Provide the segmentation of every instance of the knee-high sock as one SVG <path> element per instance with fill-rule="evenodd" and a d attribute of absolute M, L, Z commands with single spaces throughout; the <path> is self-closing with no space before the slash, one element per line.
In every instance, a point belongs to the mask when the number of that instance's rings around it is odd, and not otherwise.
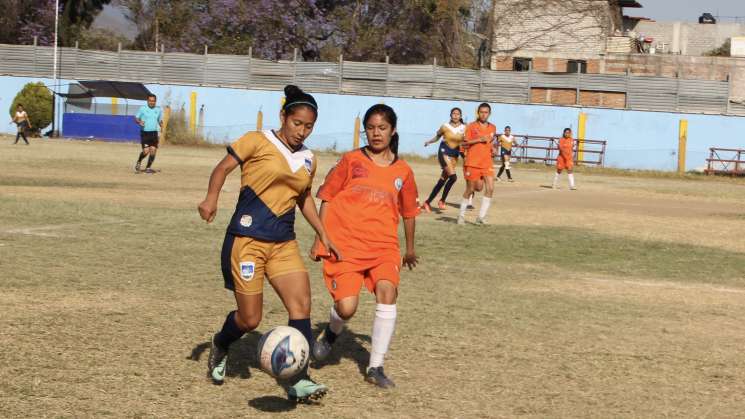
<path fill-rule="evenodd" d="M 384 361 L 384 357 L 388 350 L 389 345 L 395 330 L 395 326 L 397 314 L 396 305 L 380 304 L 376 304 L 376 312 L 373 325 L 372 342 L 372 350 L 370 356 L 370 360 L 369 367 L 372 368 L 382 366 Z"/>
<path fill-rule="evenodd" d="M 506 169 L 506 172 L 508 179 L 512 180 L 511 171 L 510 169 Z"/>
<path fill-rule="evenodd" d="M 465 198 L 463 198 L 463 199 L 460 206 L 459 216 L 461 217 L 465 217 L 465 214 L 467 210 L 467 208 L 469 204 L 469 199 Z"/>
<path fill-rule="evenodd" d="M 457 175 L 453 174 L 448 177 L 448 178 L 446 183 L 444 189 L 441 199 L 443 201 L 445 201 L 452 187 L 457 180 Z"/>
<path fill-rule="evenodd" d="M 151 153 L 148 158 L 147 166 L 145 167 L 150 168 L 152 165 L 153 161 L 154 161 L 156 156 L 155 155 Z"/>
<path fill-rule="evenodd" d="M 326 332 L 328 341 L 333 344 L 339 334 L 343 331 L 346 321 L 340 317 L 336 311 L 334 306 L 332 306 L 330 312 L 329 323 Z"/>
<path fill-rule="evenodd" d="M 138 164 L 142 162 L 142 161 L 146 156 L 146 155 L 143 150 L 143 152 L 141 152 L 138 158 L 137 162 Z"/>
<path fill-rule="evenodd" d="M 475 191 L 474 193 L 473 191 L 468 199 L 468 205 L 471 206 L 473 205 L 473 199 L 475 195 Z"/>
<path fill-rule="evenodd" d="M 485 197 L 482 197 L 482 203 L 479 212 L 479 218 L 483 219 L 485 218 L 491 203 L 491 198 L 487 197 L 483 196 Z"/>
<path fill-rule="evenodd" d="M 310 318 L 305 319 L 295 319 L 297 320 L 290 319 L 288 322 L 288 326 L 292 327 L 296 329 L 301 332 L 308 342 L 311 349 L 314 341 L 312 332 Z"/>
<path fill-rule="evenodd" d="M 575 187 L 574 177 L 573 173 L 569 173 L 571 174 L 568 174 L 568 178 L 570 187 L 573 188 Z"/>
<path fill-rule="evenodd" d="M 555 188 L 558 186 L 559 176 L 559 172 L 555 173 L 555 174 L 553 182 L 552 187 Z"/>
<path fill-rule="evenodd" d="M 437 195 L 443 187 L 445 184 L 445 179 L 440 178 L 436 184 L 433 188 L 431 193 L 426 201 L 426 203 L 430 204 L 432 200 L 434 200 Z"/>
<path fill-rule="evenodd" d="M 505 166 L 503 164 L 500 168 L 500 169 L 497 175 L 497 178 L 500 178 L 502 174 L 503 174 L 505 170 Z M 509 171 L 508 172 L 509 174 Z"/>
<path fill-rule="evenodd" d="M 306 339 L 308 343 L 310 352 L 312 351 L 314 342 L 311 326 L 310 318 L 304 319 L 290 319 L 288 322 L 288 326 L 292 327 L 300 331 Z M 297 375 L 296 379 L 302 379 L 308 376 L 308 366 L 307 364 L 303 371 Z"/>
<path fill-rule="evenodd" d="M 246 333 L 238 325 L 234 319 L 238 312 L 233 311 L 228 314 L 220 331 L 214 336 L 215 343 L 224 350 L 228 350 L 229 345 L 241 338 Z"/>

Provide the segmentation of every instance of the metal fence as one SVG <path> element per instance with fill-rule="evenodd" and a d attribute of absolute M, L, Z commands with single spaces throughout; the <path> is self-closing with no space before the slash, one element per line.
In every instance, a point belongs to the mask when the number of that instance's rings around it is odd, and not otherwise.
<path fill-rule="evenodd" d="M 270 90 L 281 90 L 286 84 L 294 83 L 311 92 L 343 94 L 466 100 L 525 104 L 530 102 L 532 88 L 543 88 L 625 93 L 626 109 L 745 115 L 745 105 L 729 104 L 730 84 L 726 81 L 711 81 L 615 74 L 547 73 L 459 69 L 428 65 L 400 65 L 385 63 L 353 62 L 341 59 L 337 62 L 265 61 L 251 56 L 149 52 L 124 50 L 117 52 L 82 50 L 75 48 L 60 48 L 58 77 L 73 80 L 99 79 L 161 84 L 193 85 Z M 0 74 L 18 76 L 51 77 L 53 70 L 53 51 L 51 47 L 0 44 Z"/>

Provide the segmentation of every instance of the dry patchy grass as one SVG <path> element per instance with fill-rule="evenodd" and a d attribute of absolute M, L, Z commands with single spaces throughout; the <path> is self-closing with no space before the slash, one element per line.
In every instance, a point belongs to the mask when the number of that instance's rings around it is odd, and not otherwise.
<path fill-rule="evenodd" d="M 228 383 L 218 388 L 204 379 L 207 342 L 234 302 L 223 288 L 218 264 L 221 240 L 238 191 L 237 175 L 228 180 L 216 223 L 205 226 L 194 209 L 204 193 L 209 172 L 225 152 L 210 148 L 164 147 L 155 163 L 164 171 L 155 175 L 133 175 L 130 168 L 138 152 L 137 145 L 37 140 L 29 147 L 1 143 L 0 217 L 0 412 L 7 417 L 210 417 L 281 415 L 285 417 L 735 417 L 745 409 L 745 323 L 745 229 L 743 181 L 720 182 L 578 173 L 579 192 L 545 190 L 552 174 L 546 169 L 517 167 L 515 184 L 499 183 L 488 227 L 454 225 L 455 208 L 419 217 L 418 232 L 421 266 L 403 275 L 397 331 L 386 366 L 399 388 L 385 393 L 363 383 L 360 370 L 367 360 L 374 302 L 368 295 L 328 364 L 312 374 L 332 389 L 322 406 L 294 406 L 284 401 L 282 391 L 253 361 L 258 334 L 286 321 L 286 313 L 273 292 L 266 293 L 265 317 L 257 333 L 250 333 L 232 348 Z M 313 282 L 314 325 L 322 327 L 331 302 L 320 280 L 319 265 L 308 262 Z M 430 161 L 412 162 L 423 198 L 439 172 Z M 298 221 L 299 241 L 306 250 L 312 237 L 308 225 Z M 318 173 L 324 173 L 336 157 L 323 155 Z M 463 186 L 460 182 L 449 201 L 456 202 Z"/>

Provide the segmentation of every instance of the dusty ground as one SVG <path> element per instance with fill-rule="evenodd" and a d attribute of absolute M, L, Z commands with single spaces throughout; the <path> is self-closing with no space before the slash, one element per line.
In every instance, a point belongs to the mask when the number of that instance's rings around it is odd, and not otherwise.
<path fill-rule="evenodd" d="M 266 293 L 265 319 L 257 332 L 248 335 L 231 349 L 228 383 L 218 388 L 204 379 L 207 342 L 234 302 L 222 288 L 218 257 L 223 233 L 239 189 L 236 175 L 228 181 L 217 221 L 211 226 L 200 221 L 195 209 L 205 190 L 210 170 L 224 153 L 223 149 L 164 147 L 155 164 L 163 171 L 155 175 L 133 175 L 131 167 L 139 146 L 90 142 L 36 141 L 30 146 L 14 146 L 5 138 L 0 149 L 0 417 L 248 417 L 276 415 L 287 417 L 736 417 L 745 409 L 745 229 L 745 181 L 724 179 L 675 179 L 578 173 L 579 191 L 549 190 L 550 170 L 515 168 L 516 183 L 499 183 L 488 227 L 455 226 L 456 207 L 420 217 L 418 227 L 420 267 L 403 275 L 397 332 L 385 367 L 399 388 L 381 392 L 363 382 L 360 373 L 367 361 L 374 301 L 368 295 L 330 363 L 312 374 L 332 389 L 322 406 L 295 406 L 284 401 L 282 391 L 252 360 L 259 333 L 287 321 L 284 310 L 273 292 Z M 331 301 L 321 283 L 318 265 L 309 263 L 313 283 L 314 323 L 321 328 Z M 434 162 L 413 162 L 423 200 L 438 174 Z M 298 223 L 300 246 L 309 247 L 310 230 L 303 221 Z M 335 158 L 322 155 L 319 173 L 323 175 Z M 463 188 L 460 182 L 449 199 L 455 205 Z"/>

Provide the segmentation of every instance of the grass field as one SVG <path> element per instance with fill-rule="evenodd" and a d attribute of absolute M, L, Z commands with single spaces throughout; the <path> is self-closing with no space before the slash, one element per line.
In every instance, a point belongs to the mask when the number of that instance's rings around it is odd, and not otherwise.
<path fill-rule="evenodd" d="M 421 216 L 418 223 L 419 268 L 403 274 L 399 304 L 399 324 L 385 367 L 399 387 L 383 392 L 362 381 L 361 370 L 367 363 L 374 301 L 368 294 L 328 365 L 311 373 L 332 389 L 322 406 L 296 406 L 284 401 L 284 392 L 253 362 L 259 333 L 286 322 L 286 313 L 273 291 L 266 294 L 263 324 L 232 347 L 226 384 L 218 388 L 205 379 L 208 341 L 235 303 L 222 286 L 218 252 L 239 188 L 238 176 L 230 176 L 215 224 L 201 222 L 195 208 L 204 195 L 210 170 L 225 152 L 218 148 L 163 147 L 156 163 L 162 173 L 136 176 L 131 169 L 138 145 L 35 140 L 31 146 L 14 146 L 4 137 L 0 151 L 0 417 L 376 417 L 591 417 L 738 417 L 745 411 L 745 186 L 743 180 L 618 175 L 585 171 L 577 175 L 578 191 L 548 189 L 550 169 L 516 168 L 516 183 L 498 183 L 488 226 L 455 225 L 456 208 Z M 313 325 L 324 326 L 330 304 L 317 265 L 308 261 L 313 285 Z M 423 200 L 439 172 L 434 162 L 412 162 Z M 301 220 L 297 226 L 302 249 L 310 247 L 310 228 Z M 321 155 L 319 173 L 324 174 L 335 158 Z M 464 184 L 459 181 L 449 201 L 456 202 Z"/>

